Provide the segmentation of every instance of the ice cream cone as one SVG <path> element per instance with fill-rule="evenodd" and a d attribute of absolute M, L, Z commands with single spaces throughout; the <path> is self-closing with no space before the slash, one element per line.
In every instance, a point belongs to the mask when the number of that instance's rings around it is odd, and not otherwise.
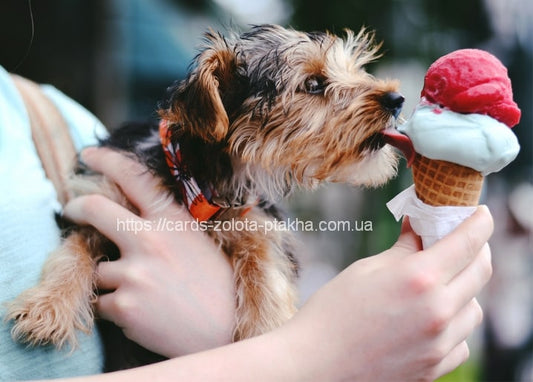
<path fill-rule="evenodd" d="M 420 200 L 427 204 L 434 206 L 476 206 L 479 201 L 484 178 L 482 174 L 474 169 L 446 161 L 430 159 L 419 154 L 417 154 L 412 164 L 412 168 L 416 194 Z"/>

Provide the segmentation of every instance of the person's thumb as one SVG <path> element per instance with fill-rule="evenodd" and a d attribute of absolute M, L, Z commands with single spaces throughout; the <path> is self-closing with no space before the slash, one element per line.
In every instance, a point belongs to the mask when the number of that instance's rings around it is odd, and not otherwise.
<path fill-rule="evenodd" d="M 393 246 L 393 248 L 401 249 L 410 253 L 419 251 L 423 249 L 422 244 L 421 238 L 414 232 L 410 224 L 408 215 L 403 217 L 402 224 L 400 234 L 396 242 Z"/>

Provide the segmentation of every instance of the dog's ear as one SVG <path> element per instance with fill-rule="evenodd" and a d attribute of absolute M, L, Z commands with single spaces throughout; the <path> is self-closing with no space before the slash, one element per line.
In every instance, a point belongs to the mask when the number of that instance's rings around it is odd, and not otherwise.
<path fill-rule="evenodd" d="M 225 93 L 231 89 L 233 80 L 236 74 L 237 66 L 235 53 L 226 40 L 219 34 L 211 32 L 206 34 L 207 45 L 196 58 L 196 67 L 180 85 L 174 90 L 167 108 L 160 111 L 160 116 L 172 123 L 180 125 L 184 131 L 210 142 L 216 142 L 221 140 L 226 136 L 229 125 L 228 115 L 223 102 Z"/>

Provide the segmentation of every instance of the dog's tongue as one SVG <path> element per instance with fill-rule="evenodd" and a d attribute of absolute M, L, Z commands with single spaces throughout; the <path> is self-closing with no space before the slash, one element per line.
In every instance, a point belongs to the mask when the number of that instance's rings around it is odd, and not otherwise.
<path fill-rule="evenodd" d="M 407 167 L 410 167 L 415 158 L 416 154 L 411 139 L 406 135 L 401 133 L 395 128 L 390 127 L 386 129 L 381 132 L 384 137 L 385 142 L 399 149 L 407 160 Z"/>

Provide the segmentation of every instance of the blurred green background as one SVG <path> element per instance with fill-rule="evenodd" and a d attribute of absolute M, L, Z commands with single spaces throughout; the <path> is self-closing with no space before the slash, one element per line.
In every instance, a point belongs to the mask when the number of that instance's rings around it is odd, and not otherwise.
<path fill-rule="evenodd" d="M 470 340 L 472 355 L 468 364 L 441 380 L 446 381 L 533 381 L 533 244 L 531 239 L 533 191 L 532 181 L 533 3 L 529 0 L 346 0 L 185 0 L 2 0 L 0 7 L 0 64 L 8 70 L 40 82 L 53 84 L 91 110 L 111 129 L 125 121 L 155 119 L 155 109 L 167 86 L 184 75 L 206 28 L 244 30 L 251 24 L 276 23 L 307 31 L 326 30 L 339 34 L 346 28 L 357 30 L 364 26 L 376 31 L 377 39 L 383 41 L 383 58 L 366 69 L 379 77 L 398 78 L 407 100 L 402 114 L 408 117 L 418 100 L 425 70 L 439 56 L 459 48 L 480 48 L 492 52 L 508 67 L 516 100 L 522 110 L 522 121 L 514 130 L 521 144 L 521 151 L 517 159 L 501 172 L 487 177 L 483 200 L 491 209 L 497 224 L 493 240 L 494 277 L 481 298 L 485 313 L 485 323 Z M 298 232 L 302 239 L 302 276 L 300 282 L 302 302 L 315 290 L 347 265 L 359 258 L 375 254 L 389 247 L 396 239 L 399 228 L 384 204 L 411 183 L 410 174 L 403 161 L 398 177 L 379 190 L 358 190 L 340 185 L 328 185 L 312 193 L 296 193 L 286 203 L 292 217 L 315 222 L 350 220 L 365 230 L 353 232 Z"/>

